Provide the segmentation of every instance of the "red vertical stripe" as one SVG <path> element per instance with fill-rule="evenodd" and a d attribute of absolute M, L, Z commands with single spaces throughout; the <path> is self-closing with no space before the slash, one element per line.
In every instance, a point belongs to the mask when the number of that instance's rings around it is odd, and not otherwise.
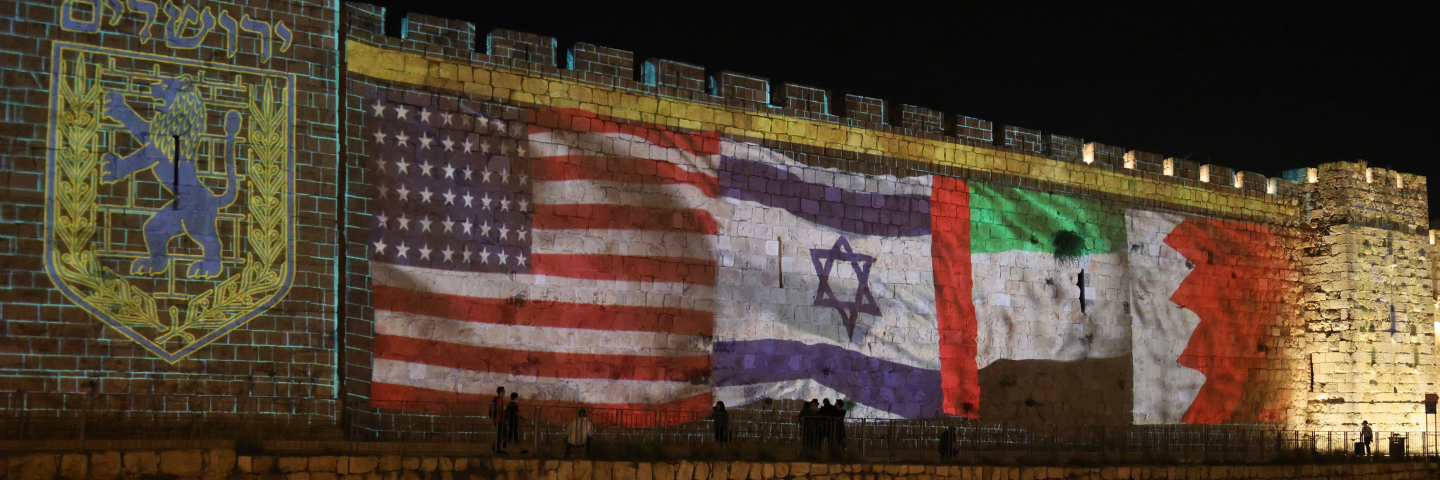
<path fill-rule="evenodd" d="M 972 297 L 973 282 L 970 249 L 970 218 L 968 186 L 963 180 L 935 175 L 932 190 L 932 258 L 935 278 L 943 400 L 944 413 L 978 419 L 980 394 L 978 379 L 977 352 L 977 322 Z"/>
<path fill-rule="evenodd" d="M 1284 276 L 1295 269 L 1281 243 L 1265 226 L 1191 217 L 1173 229 L 1164 242 L 1195 264 L 1195 268 L 1182 282 L 1169 300 L 1195 313 L 1201 319 L 1177 363 L 1205 374 L 1206 380 L 1181 420 L 1187 424 L 1234 423 L 1270 423 L 1284 421 L 1285 390 L 1263 372 L 1285 370 L 1285 366 L 1271 365 L 1262 343 L 1267 329 L 1274 327 L 1285 314 L 1287 292 L 1294 284 Z"/>

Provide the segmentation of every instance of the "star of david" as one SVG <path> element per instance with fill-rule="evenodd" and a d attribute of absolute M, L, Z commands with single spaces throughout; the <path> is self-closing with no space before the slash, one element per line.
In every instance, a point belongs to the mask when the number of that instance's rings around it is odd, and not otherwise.
<path fill-rule="evenodd" d="M 868 284 L 868 277 L 875 258 L 867 255 L 855 253 L 846 238 L 841 236 L 830 249 L 810 249 L 812 262 L 819 277 L 818 291 L 813 306 L 834 307 L 840 314 L 847 331 L 847 336 L 852 336 L 859 314 L 864 313 L 879 316 L 881 312 Z M 849 262 L 858 279 L 858 287 L 852 299 L 846 301 L 839 298 L 831 288 L 829 278 L 836 262 Z"/>

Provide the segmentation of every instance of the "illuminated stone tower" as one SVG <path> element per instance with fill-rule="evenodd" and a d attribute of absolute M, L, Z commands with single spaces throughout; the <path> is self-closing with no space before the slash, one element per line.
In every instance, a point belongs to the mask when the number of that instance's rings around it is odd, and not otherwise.
<path fill-rule="evenodd" d="M 1364 163 L 1336 162 L 1304 170 L 1307 217 L 1313 235 L 1302 254 L 1305 287 L 1304 310 L 1311 379 L 1304 424 L 1318 428 L 1358 430 L 1361 420 L 1367 420 L 1379 431 L 1424 429 L 1423 395 L 1436 392 L 1436 341 L 1433 318 L 1435 300 L 1431 278 L 1430 252 L 1436 248 L 1429 240 L 1426 178 L 1368 166 Z"/>

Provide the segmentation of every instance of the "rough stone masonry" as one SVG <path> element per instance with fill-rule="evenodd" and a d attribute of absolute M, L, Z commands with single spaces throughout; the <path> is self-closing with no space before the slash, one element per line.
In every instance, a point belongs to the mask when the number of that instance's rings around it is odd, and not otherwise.
<path fill-rule="evenodd" d="M 1400 480 L 1434 478 L 1435 464 L 1423 462 L 1368 464 L 1257 466 L 1013 467 L 882 464 L 840 464 L 793 462 L 691 461 L 665 462 L 620 462 L 577 460 L 516 460 L 443 457 L 363 456 L 237 456 L 233 450 L 167 450 L 60 454 L 48 453 L 14 456 L 0 459 L 0 477 L 9 480 L 108 480 L 163 477 L 183 480 L 262 479 L 308 480 L 444 479 L 467 480 L 502 478 L 519 480 L 678 480 L 867 479 L 1057 480 L 1232 479 L 1308 479 L 1349 478 L 1371 480 Z"/>
<path fill-rule="evenodd" d="M 0 33 L 4 146 L 0 243 L 0 392 L 9 408 L 54 412 L 181 410 L 337 422 L 344 410 L 405 415 L 486 404 L 498 385 L 520 394 L 526 405 L 704 412 L 717 400 L 734 407 L 791 406 L 812 398 L 845 399 L 854 418 L 955 417 L 1028 424 L 1267 423 L 1326 430 L 1422 430 L 1424 395 L 1435 392 L 1434 250 L 1425 178 L 1345 161 L 1292 170 L 1280 178 L 849 94 L 661 59 L 636 60 L 629 51 L 500 29 L 478 37 L 471 23 L 410 14 L 395 37 L 386 36 L 382 8 L 334 1 L 21 1 L 3 7 L 16 26 Z"/>

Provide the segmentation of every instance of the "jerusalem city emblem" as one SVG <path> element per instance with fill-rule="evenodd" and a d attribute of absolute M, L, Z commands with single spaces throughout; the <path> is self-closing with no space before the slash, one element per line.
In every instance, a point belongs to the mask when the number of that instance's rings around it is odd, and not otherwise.
<path fill-rule="evenodd" d="M 162 359 L 174 363 L 198 351 L 275 305 L 288 292 L 294 276 L 293 128 L 295 79 L 293 74 L 55 42 L 51 83 L 45 246 L 44 257 L 48 275 L 68 299 Z"/>

